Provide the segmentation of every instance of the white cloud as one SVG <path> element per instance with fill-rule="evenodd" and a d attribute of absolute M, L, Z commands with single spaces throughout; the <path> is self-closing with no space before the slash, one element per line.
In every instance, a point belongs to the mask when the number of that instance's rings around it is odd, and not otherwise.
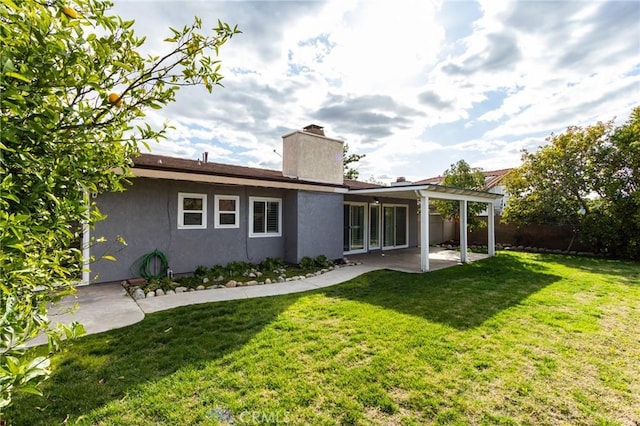
<path fill-rule="evenodd" d="M 167 139 L 154 147 L 155 152 L 194 157 L 204 150 L 224 162 L 269 167 L 278 166 L 282 134 L 312 122 L 324 125 L 329 135 L 344 139 L 354 151 L 368 154 L 360 165 L 361 177 L 404 175 L 418 179 L 441 173 L 449 164 L 463 158 L 476 166 L 495 168 L 518 164 L 521 148 L 536 149 L 548 134 L 574 124 L 589 124 L 617 116 L 624 119 L 638 102 L 640 90 L 640 27 L 640 3 L 630 1 L 590 2 L 503 2 L 480 0 L 476 9 L 472 3 L 447 3 L 448 9 L 464 8 L 464 12 L 441 18 L 442 1 L 300 1 L 284 2 L 118 2 L 116 11 L 137 20 L 136 29 L 148 37 L 150 50 L 159 50 L 170 26 L 180 27 L 191 22 L 195 14 L 201 16 L 209 28 L 219 19 L 238 25 L 243 32 L 221 48 L 225 87 L 210 96 L 197 88 L 180 91 L 176 104 L 148 116 L 157 125 L 166 117 L 176 126 Z M 465 39 L 451 39 L 450 25 L 464 29 Z M 442 129 L 455 136 L 444 140 Z M 435 137 L 429 129 L 439 128 Z"/>

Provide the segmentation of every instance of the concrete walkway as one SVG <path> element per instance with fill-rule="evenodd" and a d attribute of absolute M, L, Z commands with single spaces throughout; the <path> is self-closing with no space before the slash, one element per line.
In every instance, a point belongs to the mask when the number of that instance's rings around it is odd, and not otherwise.
<path fill-rule="evenodd" d="M 245 287 L 226 288 L 206 290 L 182 293 L 142 299 L 137 301 L 140 308 L 145 314 L 174 308 L 180 306 L 223 301 L 253 298 L 273 296 L 308 291 L 331 286 L 345 282 L 365 273 L 381 268 L 379 266 L 362 264 L 353 266 L 347 266 L 332 270 L 324 274 L 297 281 Z"/>
<path fill-rule="evenodd" d="M 181 306 L 242 299 L 273 296 L 307 291 L 331 286 L 345 282 L 370 271 L 382 269 L 389 269 L 414 273 L 420 272 L 420 249 L 412 248 L 381 253 L 348 256 L 349 260 L 361 262 L 357 265 L 338 268 L 321 275 L 297 281 L 255 286 L 204 290 L 142 299 L 135 302 L 119 283 L 96 284 L 77 288 L 77 294 L 68 297 L 50 307 L 49 316 L 53 324 L 77 321 L 84 325 L 87 334 L 93 334 L 130 325 L 142 320 L 146 314 L 170 309 Z M 453 266 L 459 263 L 459 253 L 454 251 L 433 249 L 430 258 L 432 270 Z M 35 346 L 46 343 L 46 336 L 40 336 L 30 341 L 27 346 Z M 469 261 L 475 261 L 488 256 L 469 252 Z M 69 311 L 76 303 L 80 307 L 76 310 Z"/>

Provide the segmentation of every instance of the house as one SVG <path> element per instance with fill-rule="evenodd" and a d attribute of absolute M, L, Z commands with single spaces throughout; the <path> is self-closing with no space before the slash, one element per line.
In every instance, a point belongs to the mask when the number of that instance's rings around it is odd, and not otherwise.
<path fill-rule="evenodd" d="M 134 159 L 132 185 L 124 192 L 101 194 L 95 200 L 97 208 L 108 217 L 95 225 L 95 229 L 85 229 L 85 259 L 95 258 L 83 279 L 84 283 L 117 281 L 137 276 L 137 271 L 132 268 L 144 255 L 157 249 L 166 255 L 170 268 L 176 273 L 193 272 L 198 265 L 208 266 L 236 261 L 258 262 L 267 257 L 278 257 L 295 264 L 306 256 L 315 257 L 323 255 L 330 259 L 339 259 L 348 254 L 421 246 L 421 270 L 429 271 L 429 221 L 418 222 L 418 201 L 425 212 L 430 198 L 455 199 L 465 208 L 468 201 L 485 202 L 491 210 L 496 194 L 430 184 L 410 184 L 388 187 L 343 179 L 343 142 L 326 136 L 322 127 L 311 125 L 283 136 L 283 170 L 270 170 L 209 162 L 205 156 L 197 161 L 143 153 Z M 116 262 L 103 259 L 105 255 L 115 256 Z M 98 244 L 87 244 L 97 239 L 106 240 Z M 120 237 L 124 238 L 126 245 L 117 244 Z M 461 255 L 461 261 L 466 261 L 465 250 Z M 494 231 L 490 222 L 489 235 Z"/>

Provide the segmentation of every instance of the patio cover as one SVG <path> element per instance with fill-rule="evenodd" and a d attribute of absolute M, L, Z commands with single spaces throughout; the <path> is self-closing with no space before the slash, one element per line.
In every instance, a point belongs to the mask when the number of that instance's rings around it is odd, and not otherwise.
<path fill-rule="evenodd" d="M 348 193 L 359 195 L 382 196 L 403 199 L 412 199 L 420 202 L 421 212 L 429 212 L 429 199 L 435 199 L 459 201 L 460 205 L 460 262 L 467 263 L 467 202 L 478 202 L 487 204 L 488 224 L 488 256 L 495 256 L 495 234 L 494 201 L 504 195 L 480 191 L 433 184 L 421 184 L 417 185 L 407 184 L 407 185 L 361 189 L 350 189 Z M 429 271 L 429 214 L 421 214 L 420 240 L 421 252 L 421 269 L 424 273 Z"/>

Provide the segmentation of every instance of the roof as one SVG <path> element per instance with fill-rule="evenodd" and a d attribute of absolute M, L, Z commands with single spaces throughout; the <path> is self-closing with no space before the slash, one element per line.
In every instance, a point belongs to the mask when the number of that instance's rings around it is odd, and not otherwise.
<path fill-rule="evenodd" d="M 385 187 L 385 186 L 368 182 L 358 181 L 357 180 L 345 179 L 344 181 L 344 185 L 348 187 L 350 190 L 353 189 L 362 189 L 381 188 Z"/>
<path fill-rule="evenodd" d="M 152 170 L 172 172 L 181 172 L 193 174 L 238 178 L 261 181 L 281 182 L 329 187 L 344 188 L 344 185 L 307 181 L 290 177 L 284 176 L 282 172 L 275 170 L 233 165 L 211 162 L 206 162 L 199 160 L 183 159 L 174 157 L 150 154 L 142 154 L 134 159 L 134 169 Z"/>
<path fill-rule="evenodd" d="M 499 184 L 507 173 L 513 169 L 510 168 L 508 169 L 502 169 L 490 171 L 481 171 L 485 176 L 484 190 L 488 190 L 494 187 Z M 443 180 L 443 176 L 437 176 L 414 182 L 414 184 L 440 184 Z"/>
<path fill-rule="evenodd" d="M 157 178 L 186 180 L 204 182 L 262 186 L 319 191 L 324 191 L 387 196 L 406 199 L 415 199 L 425 196 L 434 198 L 467 200 L 484 202 L 502 196 L 482 191 L 444 186 L 435 184 L 422 184 L 416 183 L 398 186 L 383 186 L 372 183 L 346 179 L 343 185 L 325 183 L 301 180 L 283 175 L 281 171 L 193 160 L 150 154 L 142 154 L 134 159 L 133 172 L 135 176 Z"/>

